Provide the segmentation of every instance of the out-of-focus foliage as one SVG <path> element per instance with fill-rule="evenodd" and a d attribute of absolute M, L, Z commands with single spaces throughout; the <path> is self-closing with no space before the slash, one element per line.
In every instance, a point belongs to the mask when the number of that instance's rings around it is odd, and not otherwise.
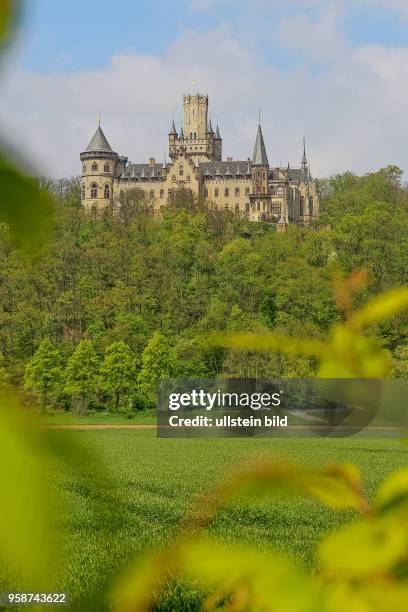
<path fill-rule="evenodd" d="M 3 47 L 11 40 L 12 28 L 13 25 L 16 20 L 20 2 L 17 0 L 1 0 L 0 5 L 0 53 Z"/>
<path fill-rule="evenodd" d="M 364 494 L 358 469 L 351 464 L 337 465 L 314 471 L 277 461 L 267 462 L 240 470 L 198 499 L 184 521 L 184 530 L 170 547 L 132 565 L 118 581 L 112 594 L 115 610 L 141 612 L 154 607 L 164 586 L 177 577 L 191 578 L 202 590 L 204 599 L 203 610 L 265 611 L 288 610 L 292 612 L 339 612 L 345 609 L 355 612 L 384 612 L 388 611 L 403 612 L 408 606 L 407 554 L 408 550 L 408 470 L 402 470 L 391 475 L 380 487 L 374 504 L 370 507 Z M 280 555 L 238 545 L 231 545 L 209 537 L 205 530 L 211 523 L 220 508 L 232 500 L 261 494 L 278 496 L 307 494 L 317 497 L 320 501 L 337 510 L 348 508 L 359 512 L 362 516 L 321 540 L 318 549 L 320 563 L 318 572 L 311 575 Z"/>
<path fill-rule="evenodd" d="M 55 530 L 56 526 L 53 522 L 53 497 L 41 474 L 40 463 L 41 452 L 46 452 L 46 445 L 41 432 L 33 432 L 19 414 L 18 400 L 4 390 L 0 392 L 0 545 L 3 561 L 8 562 L 17 575 L 21 574 L 31 582 L 32 587 L 39 588 L 52 574 L 56 556 L 55 543 Z"/>

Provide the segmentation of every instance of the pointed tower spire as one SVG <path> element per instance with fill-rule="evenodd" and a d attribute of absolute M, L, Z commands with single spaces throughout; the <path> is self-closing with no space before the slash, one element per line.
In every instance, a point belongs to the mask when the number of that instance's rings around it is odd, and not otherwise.
<path fill-rule="evenodd" d="M 265 146 L 262 131 L 261 126 L 259 123 L 256 139 L 252 161 L 252 165 L 268 166 L 269 165 Z"/>
<path fill-rule="evenodd" d="M 184 140 L 184 133 L 182 125 L 180 128 L 180 132 L 179 139 L 180 141 Z"/>
<path fill-rule="evenodd" d="M 207 129 L 207 133 L 210 134 L 214 134 L 214 131 L 212 125 L 211 119 L 210 119 Z"/>
<path fill-rule="evenodd" d="M 170 132 L 169 131 L 169 135 L 177 135 L 177 131 L 176 131 L 174 119 L 173 119 Z"/>
<path fill-rule="evenodd" d="M 99 124 L 95 133 L 87 147 L 86 151 L 112 151 L 112 150 Z"/>
<path fill-rule="evenodd" d="M 220 132 L 219 129 L 218 124 L 216 128 L 215 138 L 221 140 Z"/>
<path fill-rule="evenodd" d="M 306 152 L 306 142 L 304 136 L 303 139 L 303 151 L 302 164 L 302 168 L 306 173 L 308 166 Z"/>

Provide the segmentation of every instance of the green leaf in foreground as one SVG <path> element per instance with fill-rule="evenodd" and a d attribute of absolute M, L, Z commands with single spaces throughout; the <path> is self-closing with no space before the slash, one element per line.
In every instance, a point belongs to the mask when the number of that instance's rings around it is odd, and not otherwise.
<path fill-rule="evenodd" d="M 54 208 L 54 202 L 49 193 L 40 189 L 35 180 L 26 176 L 16 168 L 0 153 L 0 183 L 2 195 L 0 203 L 0 222 L 6 223 L 10 228 L 13 235 L 20 246 L 28 253 L 33 253 L 43 247 L 49 236 Z"/>
<path fill-rule="evenodd" d="M 382 513 L 399 508 L 404 507 L 408 511 L 408 469 L 404 468 L 393 473 L 387 480 L 383 482 L 378 492 L 375 504 L 375 510 L 380 513 Z"/>
<path fill-rule="evenodd" d="M 51 493 L 43 480 L 39 453 L 41 449 L 36 443 L 28 427 L 21 423 L 18 414 L 18 407 L 16 399 L 1 393 L 0 398 L 0 546 L 3 560 L 22 577 L 27 580 L 37 589 L 47 581 L 53 572 L 55 547 L 54 549 Z"/>
<path fill-rule="evenodd" d="M 16 10 L 16 6 L 20 3 L 15 0 L 0 0 L 0 51 L 3 46 L 8 41 L 10 33 L 10 27 Z"/>

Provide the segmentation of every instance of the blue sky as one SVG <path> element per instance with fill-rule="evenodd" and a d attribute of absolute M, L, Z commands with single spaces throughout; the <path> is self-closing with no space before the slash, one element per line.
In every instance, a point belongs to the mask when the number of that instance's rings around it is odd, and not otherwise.
<path fill-rule="evenodd" d="M 105 65 L 113 54 L 121 52 L 135 52 L 149 54 L 161 54 L 183 29 L 191 28 L 198 32 L 204 32 L 221 25 L 228 26 L 240 41 L 252 44 L 262 50 L 262 60 L 266 62 L 276 62 L 284 68 L 303 61 L 300 53 L 294 53 L 273 42 L 277 26 L 282 18 L 296 14 L 300 9 L 312 16 L 317 16 L 320 7 L 318 2 L 277 2 L 245 1 L 220 0 L 214 2 L 181 0 L 145 2 L 126 0 L 117 3 L 110 0 L 72 0 L 65 2 L 50 0 L 31 0 L 25 12 L 24 46 L 21 61 L 26 68 L 43 73 L 62 72 L 100 68 Z M 408 20 L 402 20 L 399 10 L 390 10 L 385 3 L 373 7 L 369 2 L 361 4 L 350 2 L 339 20 L 339 25 L 351 45 L 376 44 L 397 46 L 406 44 L 408 37 Z"/>
<path fill-rule="evenodd" d="M 306 136 L 312 170 L 318 177 L 349 169 L 362 174 L 393 162 L 408 171 L 408 132 L 406 101 L 408 97 L 408 0 L 157 0 L 150 2 L 99 0 L 28 0 L 19 38 L 1 71 L 0 132 L 24 151 L 42 173 L 58 176 L 76 174 L 79 170 L 78 155 L 93 134 L 97 113 L 102 114 L 102 124 L 113 148 L 133 161 L 144 161 L 152 154 L 161 160 L 167 147 L 167 132 L 173 116 L 180 126 L 183 92 L 194 89 L 193 80 L 198 80 L 198 89 L 209 93 L 211 118 L 219 121 L 224 143 L 224 154 L 245 159 L 252 154 L 259 106 L 270 163 L 300 163 L 302 137 Z"/>

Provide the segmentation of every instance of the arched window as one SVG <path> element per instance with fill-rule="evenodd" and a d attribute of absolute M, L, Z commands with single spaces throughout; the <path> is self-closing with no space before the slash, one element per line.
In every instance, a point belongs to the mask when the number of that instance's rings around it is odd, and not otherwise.
<path fill-rule="evenodd" d="M 176 180 L 176 175 L 173 175 L 172 177 L 172 181 L 176 181 L 177 179 Z"/>
<path fill-rule="evenodd" d="M 93 163 L 92 166 L 92 170 L 93 172 L 97 172 L 98 170 L 98 165 L 95 163 Z"/>
<path fill-rule="evenodd" d="M 105 184 L 104 189 L 104 197 L 105 199 L 109 199 L 110 197 L 110 188 L 108 184 Z"/>
<path fill-rule="evenodd" d="M 110 168 L 109 164 L 104 164 L 104 171 L 105 173 L 109 173 L 110 172 Z"/>
<path fill-rule="evenodd" d="M 304 214 L 304 210 L 305 198 L 302 196 L 300 199 L 300 215 L 303 216 Z"/>
<path fill-rule="evenodd" d="M 284 195 L 284 191 L 283 187 L 278 187 L 276 191 L 277 195 Z"/>
<path fill-rule="evenodd" d="M 81 191 L 81 195 L 82 199 L 85 199 L 85 185 L 82 185 Z"/>
<path fill-rule="evenodd" d="M 312 196 L 310 197 L 309 198 L 309 214 L 312 215 L 313 213 L 313 208 L 314 200 Z"/>
<path fill-rule="evenodd" d="M 179 176 L 183 176 L 184 171 L 183 166 L 180 166 L 179 169 Z"/>
<path fill-rule="evenodd" d="M 82 169 L 83 173 L 86 173 L 86 164 L 83 164 Z"/>
<path fill-rule="evenodd" d="M 91 188 L 91 198 L 97 198 L 98 196 L 98 187 L 96 183 L 92 183 Z"/>
<path fill-rule="evenodd" d="M 190 175 L 187 175 L 186 180 L 189 181 L 191 180 Z"/>

